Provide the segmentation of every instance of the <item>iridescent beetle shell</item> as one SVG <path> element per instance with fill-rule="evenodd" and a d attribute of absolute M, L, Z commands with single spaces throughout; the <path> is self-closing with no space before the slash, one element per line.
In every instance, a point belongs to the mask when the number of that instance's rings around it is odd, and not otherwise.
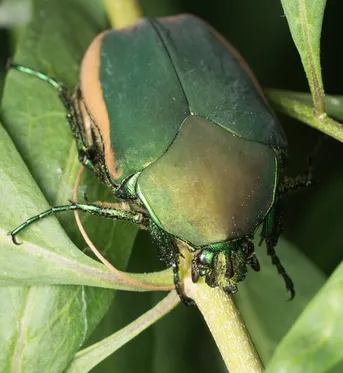
<path fill-rule="evenodd" d="M 95 142 L 104 155 L 107 182 L 117 188 L 132 175 L 137 175 L 135 190 L 137 197 L 142 201 L 155 223 L 165 231 L 197 247 L 252 235 L 263 220 L 274 202 L 277 185 L 280 159 L 278 149 L 286 149 L 287 143 L 282 128 L 269 108 L 259 88 L 244 61 L 226 41 L 207 24 L 190 14 L 154 20 L 144 19 L 132 27 L 120 30 L 109 30 L 99 35 L 88 48 L 82 63 L 80 77 L 80 105 L 83 116 L 85 142 Z"/>

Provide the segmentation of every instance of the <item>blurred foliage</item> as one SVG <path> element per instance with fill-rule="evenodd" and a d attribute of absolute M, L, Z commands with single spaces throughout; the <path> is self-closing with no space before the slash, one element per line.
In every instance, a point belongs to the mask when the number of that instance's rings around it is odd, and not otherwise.
<path fill-rule="evenodd" d="M 341 164 L 343 148 L 341 144 L 286 116 L 279 115 L 289 141 L 289 158 L 286 171 L 290 176 L 306 170 L 308 156 L 314 154 L 313 174 L 318 183 L 313 187 L 299 191 L 285 198 L 284 236 L 324 273 L 329 276 L 341 261 L 343 236 L 341 212 L 343 208 L 343 170 Z M 298 53 L 291 38 L 280 1 L 260 0 L 242 0 L 238 1 L 218 0 L 203 2 L 196 0 L 142 0 L 143 13 L 148 16 L 162 16 L 184 12 L 190 12 L 203 18 L 232 42 L 251 66 L 262 86 L 297 91 L 309 91 L 308 86 Z M 200 314 L 195 309 L 179 306 L 178 308 L 94 369 L 94 373 L 115 372 L 178 372 L 225 372 L 221 359 Z M 339 0 L 329 0 L 325 13 L 322 38 L 322 71 L 325 90 L 331 94 L 342 94 L 343 80 L 341 69 L 343 58 L 343 47 L 338 40 L 341 30 L 340 16 L 343 12 L 343 2 Z M 88 343 L 94 342 L 122 327 L 155 304 L 159 295 L 120 292 Z M 129 271 L 143 272 L 163 268 L 157 261 L 154 247 L 145 233 L 139 232 L 128 266 Z M 14 53 L 13 36 L 7 29 L 0 29 L 0 88 L 2 91 L 6 59 Z M 91 289 L 89 295 L 102 301 L 103 314 L 114 295 L 99 289 Z M 51 203 L 57 202 L 54 192 L 43 179 L 39 185 Z M 82 244 L 75 231 L 69 227 L 72 218 L 65 218 L 62 222 L 73 241 Z M 67 77 L 67 84 L 75 84 L 73 73 L 62 71 L 62 75 Z M 266 301 L 266 309 L 260 308 L 260 312 L 273 313 L 272 305 Z M 88 224 L 91 235 L 97 235 L 91 219 Z M 95 327 L 101 316 L 97 313 L 92 322 Z M 31 172 L 35 172 L 35 166 L 26 159 Z M 128 257 L 122 259 L 121 268 L 125 267 Z M 148 352 L 154 349 L 159 353 L 153 355 Z M 21 155 L 25 158 L 25 152 L 21 146 Z M 26 52 L 35 55 L 36 50 Z M 97 195 L 106 193 L 100 189 Z M 97 242 L 101 246 L 101 236 Z M 51 69 L 56 75 L 55 66 Z M 281 322 L 275 316 L 275 322 Z"/>

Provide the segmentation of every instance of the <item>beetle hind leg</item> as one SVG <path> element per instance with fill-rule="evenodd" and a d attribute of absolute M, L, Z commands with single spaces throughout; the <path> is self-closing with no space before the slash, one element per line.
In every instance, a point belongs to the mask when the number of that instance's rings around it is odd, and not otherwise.
<path fill-rule="evenodd" d="M 71 211 L 75 211 L 75 210 L 102 217 L 115 220 L 128 221 L 138 225 L 143 229 L 147 228 L 148 220 L 146 214 L 142 211 L 136 211 L 129 208 L 130 204 L 117 204 L 95 203 L 78 203 L 71 201 L 69 205 L 65 205 L 53 207 L 45 211 L 26 220 L 26 221 L 7 234 L 11 236 L 13 244 L 21 244 L 16 240 L 16 236 L 23 230 L 32 224 L 38 221 L 56 213 Z"/>
<path fill-rule="evenodd" d="M 286 289 L 290 292 L 290 296 L 289 300 L 293 299 L 295 295 L 295 291 L 294 284 L 292 280 L 287 273 L 285 269 L 279 259 L 275 251 L 275 246 L 277 245 L 278 239 L 282 232 L 282 214 L 280 209 L 279 201 L 268 214 L 264 220 L 260 244 L 265 240 L 267 248 L 267 253 L 271 258 L 272 263 L 276 268 L 278 272 L 283 278 L 285 283 Z"/>

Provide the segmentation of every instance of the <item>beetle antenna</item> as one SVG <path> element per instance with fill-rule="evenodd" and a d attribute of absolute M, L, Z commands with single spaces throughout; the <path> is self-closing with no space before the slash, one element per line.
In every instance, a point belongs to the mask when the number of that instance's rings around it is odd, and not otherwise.
<path fill-rule="evenodd" d="M 158 291 L 167 290 L 173 290 L 173 287 L 169 286 L 157 286 L 151 285 L 135 280 L 129 276 L 120 271 L 111 264 L 98 250 L 92 242 L 88 236 L 81 222 L 78 212 L 75 209 L 74 213 L 75 219 L 81 234 L 89 247 L 99 260 L 118 277 L 122 279 L 123 281 L 132 285 L 139 288 L 147 290 L 160 290 Z M 76 177 L 74 188 L 73 197 L 74 203 L 77 203 L 77 192 L 84 169 L 82 165 Z"/>

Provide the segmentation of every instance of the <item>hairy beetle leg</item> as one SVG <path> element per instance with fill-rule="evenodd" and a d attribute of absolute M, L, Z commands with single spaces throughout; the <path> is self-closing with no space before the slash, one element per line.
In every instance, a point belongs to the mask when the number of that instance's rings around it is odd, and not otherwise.
<path fill-rule="evenodd" d="M 279 186 L 279 193 L 281 194 L 285 194 L 293 190 L 299 189 L 310 186 L 318 183 L 317 182 L 317 181 L 313 179 L 312 160 L 313 156 L 310 156 L 308 160 L 308 166 L 306 172 L 303 173 L 295 177 L 289 177 L 285 176 L 283 181 Z"/>
<path fill-rule="evenodd" d="M 316 183 L 309 175 L 305 173 L 306 174 L 302 174 L 295 177 L 285 177 L 285 178 L 282 184 L 280 184 L 279 191 L 281 194 L 285 194 L 291 191 L 292 190 L 294 190 L 310 186 Z"/>
<path fill-rule="evenodd" d="M 160 258 L 167 266 L 171 266 L 173 271 L 173 281 L 177 292 L 183 304 L 188 305 L 194 305 L 194 301 L 185 295 L 182 287 L 181 278 L 180 280 L 179 261 L 180 253 L 178 248 L 173 237 L 171 237 L 168 233 L 164 231 L 150 218 L 149 226 L 149 230 L 153 240 L 156 244 L 159 250 L 159 254 Z"/>
<path fill-rule="evenodd" d="M 313 178 L 313 164 L 315 159 L 318 155 L 318 153 L 322 147 L 324 142 L 328 137 L 322 134 L 319 134 L 316 144 L 308 158 L 307 166 L 306 171 L 299 175 L 295 177 L 285 177 L 283 182 L 279 185 L 279 191 L 282 195 L 290 191 L 310 186 L 318 184 L 318 180 Z"/>
<path fill-rule="evenodd" d="M 262 238 L 260 244 L 265 240 L 267 248 L 267 253 L 271 258 L 272 263 L 276 268 L 278 272 L 283 278 L 285 283 L 286 289 L 290 292 L 290 296 L 289 300 L 293 299 L 295 295 L 295 290 L 293 282 L 291 278 L 290 278 L 275 252 L 275 247 L 282 232 L 282 214 L 280 210 L 279 201 L 276 206 L 267 215 L 263 224 L 262 234 Z"/>
<path fill-rule="evenodd" d="M 53 207 L 43 212 L 28 219 L 12 231 L 8 233 L 11 237 L 14 244 L 19 244 L 16 239 L 16 235 L 24 229 L 33 223 L 39 220 L 47 217 L 55 213 L 69 211 L 73 211 L 77 210 L 94 215 L 100 216 L 111 219 L 118 220 L 129 221 L 133 223 L 137 224 L 145 228 L 148 223 L 148 219 L 142 212 L 125 211 L 108 207 L 104 207 L 100 205 L 87 203 L 88 204 L 80 203 L 76 203 L 71 200 L 69 205 L 65 205 Z"/>

